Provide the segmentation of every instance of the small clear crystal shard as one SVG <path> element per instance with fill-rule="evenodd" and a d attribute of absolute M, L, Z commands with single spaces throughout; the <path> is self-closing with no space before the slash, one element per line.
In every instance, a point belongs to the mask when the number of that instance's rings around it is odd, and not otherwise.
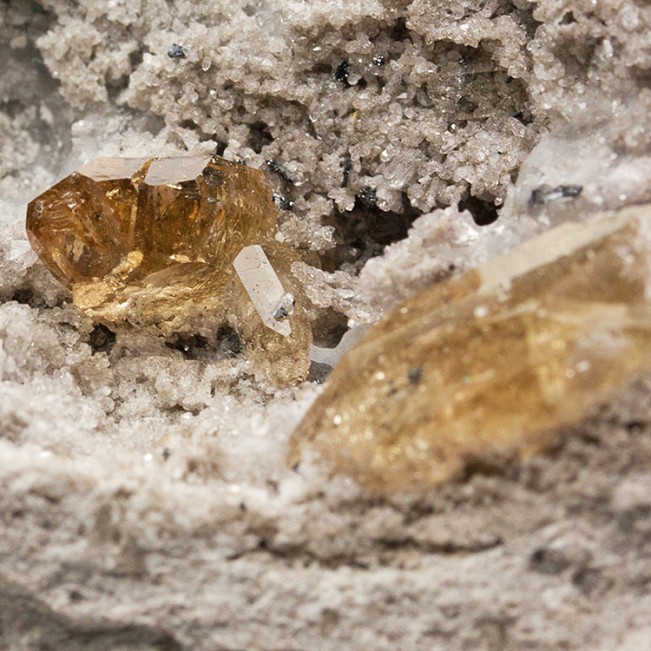
<path fill-rule="evenodd" d="M 261 246 L 257 245 L 252 245 L 242 249 L 234 261 L 233 265 L 240 279 L 264 324 L 269 328 L 285 336 L 290 336 L 292 327 L 288 321 L 281 321 L 275 318 L 274 314 L 277 306 L 285 295 L 285 291 L 280 281 Z"/>

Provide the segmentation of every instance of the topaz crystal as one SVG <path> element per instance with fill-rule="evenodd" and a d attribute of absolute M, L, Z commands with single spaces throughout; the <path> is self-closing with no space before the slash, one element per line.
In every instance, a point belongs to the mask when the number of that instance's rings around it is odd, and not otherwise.
<path fill-rule="evenodd" d="M 417 489 L 435 485 L 461 473 L 468 462 L 484 463 L 496 456 L 524 456 L 545 449 L 563 427 L 577 423 L 651 367 L 651 210 L 644 206 L 617 213 L 609 213 L 578 224 L 566 224 L 533 239 L 511 252 L 411 297 L 378 324 L 342 358 L 326 382 L 325 387 L 292 436 L 289 465 L 297 464 L 305 446 L 317 452 L 333 471 L 349 475 L 379 493 Z"/>
<path fill-rule="evenodd" d="M 28 206 L 27 231 L 31 246 L 52 273 L 72 290 L 74 303 L 92 317 L 107 323 L 153 327 L 164 335 L 187 330 L 198 322 L 227 320 L 235 324 L 251 354 L 274 382 L 287 385 L 308 374 L 311 333 L 305 312 L 299 305 L 282 323 L 273 318 L 274 307 L 284 294 L 299 295 L 289 269 L 297 257 L 291 248 L 275 241 L 276 211 L 269 182 L 264 172 L 214 156 L 187 158 L 132 159 L 100 158 L 86 165 L 34 199 Z M 242 268 L 237 262 L 251 256 L 264 263 Z"/>

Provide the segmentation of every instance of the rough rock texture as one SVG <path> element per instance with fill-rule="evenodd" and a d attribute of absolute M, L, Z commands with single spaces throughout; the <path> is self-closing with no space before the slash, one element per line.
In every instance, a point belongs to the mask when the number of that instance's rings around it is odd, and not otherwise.
<path fill-rule="evenodd" d="M 304 257 L 295 272 L 313 303 L 310 314 L 318 341 L 333 342 L 350 322 L 373 321 L 402 297 L 505 250 L 555 223 L 651 199 L 650 6 L 633 0 L 475 1 L 131 0 L 1 0 L 0 25 L 0 289 L 0 649 L 171 649 L 216 650 L 293 649 L 645 649 L 651 636 L 651 484 L 651 385 L 645 380 L 595 418 L 572 429 L 553 453 L 524 463 L 481 468 L 437 491 L 373 501 L 350 481 L 328 478 L 317 460 L 306 459 L 295 471 L 285 467 L 286 439 L 320 388 L 313 382 L 275 393 L 241 352 L 236 334 L 226 328 L 210 345 L 202 335 L 164 339 L 114 333 L 82 316 L 28 249 L 23 226 L 25 203 L 76 166 L 99 155 L 147 156 L 212 152 L 268 170 L 283 209 L 279 235 Z M 555 188 L 579 185 L 580 195 L 555 197 Z M 175 42 L 186 56 L 167 56 Z"/>

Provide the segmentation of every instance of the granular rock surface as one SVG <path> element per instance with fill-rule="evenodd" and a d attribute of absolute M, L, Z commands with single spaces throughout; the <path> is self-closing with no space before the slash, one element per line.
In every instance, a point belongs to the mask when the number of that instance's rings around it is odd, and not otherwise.
<path fill-rule="evenodd" d="M 220 155 L 267 171 L 281 209 L 277 239 L 297 249 L 294 275 L 312 304 L 308 311 L 318 345 L 334 345 L 347 326 L 375 321 L 398 301 L 462 269 L 474 266 L 561 222 L 583 220 L 601 210 L 651 202 L 650 7 L 634 0 L 477 1 L 128 0 L 2 0 L 0 18 L 0 219 L 0 648 L 113 650 L 494 649 L 647 649 L 651 635 L 651 483 L 651 385 L 645 377 L 587 421 L 570 428 L 554 451 L 526 462 L 483 465 L 437 490 L 376 499 L 346 478 L 329 476 L 316 457 L 289 469 L 285 463 L 289 435 L 322 388 L 312 380 L 278 392 L 246 356 L 234 329 L 156 337 L 138 331 L 114 332 L 73 307 L 70 294 L 37 262 L 26 241 L 24 219 L 26 203 L 76 167 L 98 156 Z"/>

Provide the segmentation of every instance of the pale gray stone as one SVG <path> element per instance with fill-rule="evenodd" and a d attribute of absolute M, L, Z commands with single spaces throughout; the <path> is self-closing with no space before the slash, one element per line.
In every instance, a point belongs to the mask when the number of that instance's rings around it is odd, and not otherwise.
<path fill-rule="evenodd" d="M 378 0 L 110 0 L 8 0 L 0 6 L 0 464 L 0 649 L 256 651 L 320 650 L 643 649 L 651 633 L 651 520 L 648 495 L 651 454 L 651 383 L 647 377 L 589 421 L 575 426 L 557 450 L 524 463 L 485 468 L 429 494 L 373 500 L 347 479 L 326 477 L 316 458 L 291 469 L 285 466 L 286 439 L 320 389 L 313 382 L 278 393 L 257 380 L 231 332 L 207 346 L 208 331 L 182 343 L 104 330 L 71 306 L 71 298 L 25 247 L 25 203 L 71 170 L 98 156 L 148 157 L 219 154 L 268 170 L 276 191 L 293 205 L 282 213 L 278 237 L 308 253 L 293 269 L 308 298 L 317 341 L 333 345 L 347 325 L 373 322 L 398 300 L 456 271 L 486 262 L 555 223 L 583 220 L 596 212 L 651 200 L 650 7 L 638 2 Z M 582 193 L 536 204 L 532 191 L 582 185 Z M 174 43 L 183 45 L 184 57 L 167 56 Z M 334 73 L 347 60 L 347 77 Z"/>

